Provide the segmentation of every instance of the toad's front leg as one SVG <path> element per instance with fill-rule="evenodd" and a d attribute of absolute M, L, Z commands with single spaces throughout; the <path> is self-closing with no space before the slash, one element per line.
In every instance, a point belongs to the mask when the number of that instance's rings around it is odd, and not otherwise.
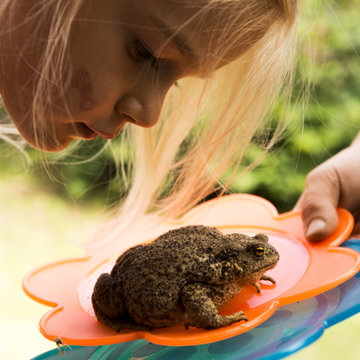
<path fill-rule="evenodd" d="M 242 320 L 246 321 L 248 320 L 242 311 L 240 311 L 230 315 L 220 315 L 209 293 L 209 289 L 200 283 L 195 283 L 184 286 L 181 292 L 181 301 L 191 321 L 185 323 L 186 330 L 190 326 L 207 329 L 213 329 L 229 325 Z"/>
<path fill-rule="evenodd" d="M 274 284 L 276 284 L 276 280 L 275 279 L 271 277 L 266 275 L 262 275 L 260 279 L 261 280 L 269 281 L 273 283 Z M 252 285 L 254 285 L 257 291 L 257 293 L 260 293 L 261 291 L 261 287 L 259 283 L 260 282 L 256 282 Z"/>

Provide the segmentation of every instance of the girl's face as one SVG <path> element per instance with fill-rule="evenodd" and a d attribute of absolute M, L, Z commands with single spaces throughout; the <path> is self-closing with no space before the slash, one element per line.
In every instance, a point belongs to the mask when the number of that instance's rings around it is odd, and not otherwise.
<path fill-rule="evenodd" d="M 30 144 L 48 151 L 58 151 L 64 148 L 74 139 L 90 140 L 98 136 L 108 139 L 114 138 L 127 122 L 144 127 L 153 126 L 157 121 L 165 96 L 170 88 L 178 79 L 188 76 L 202 76 L 210 71 L 210 60 L 203 55 L 211 48 L 209 29 L 221 25 L 209 13 L 206 19 L 202 19 L 206 25 L 203 32 L 199 32 L 199 28 L 195 28 L 196 20 L 185 26 L 171 38 L 172 34 L 197 12 L 195 4 L 201 6 L 206 0 L 181 1 L 177 0 L 86 0 L 73 24 L 69 41 L 70 51 L 70 60 L 71 76 L 67 74 L 59 74 L 59 84 L 56 84 L 48 116 L 35 120 L 35 128 L 32 120 L 31 107 L 33 99 L 32 82 L 39 76 L 36 68 L 39 57 L 43 50 L 48 29 L 48 24 L 42 23 L 43 39 L 35 43 L 31 51 L 25 52 L 20 59 L 12 57 L 10 52 L 3 49 L 14 48 L 15 43 L 18 50 L 28 41 L 34 27 L 38 25 L 36 17 L 29 16 L 28 1 L 22 0 L 17 14 L 20 19 L 29 19 L 26 24 L 14 28 L 11 35 L 11 43 L 6 44 L 6 40 L 0 41 L 0 89 L 4 102 L 13 121 L 22 135 Z M 36 132 L 43 133 L 46 140 L 36 144 Z M 241 53 L 242 49 L 236 49 L 225 61 L 229 61 Z"/>

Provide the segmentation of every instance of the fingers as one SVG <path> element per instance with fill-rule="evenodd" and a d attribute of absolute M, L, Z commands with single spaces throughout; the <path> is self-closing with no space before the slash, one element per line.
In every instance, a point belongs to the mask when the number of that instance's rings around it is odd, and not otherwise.
<path fill-rule="evenodd" d="M 306 179 L 306 188 L 294 208 L 302 210 L 302 216 L 304 224 L 305 236 L 309 241 L 320 241 L 325 239 L 331 235 L 337 228 L 339 220 L 338 221 L 337 208 L 339 203 L 341 187 L 336 167 L 333 160 L 322 164 L 309 173 Z"/>
<path fill-rule="evenodd" d="M 338 225 L 338 218 L 337 211 L 340 195 L 340 183 L 335 169 L 331 163 L 325 163 L 311 172 L 308 176 L 306 189 L 300 198 L 295 208 L 302 210 L 302 216 L 304 224 L 305 234 L 306 238 L 310 241 L 319 241 L 323 240 L 332 234 L 336 229 Z"/>
<path fill-rule="evenodd" d="M 327 161 L 316 168 L 307 176 L 306 189 L 300 198 L 296 206 L 297 209 L 301 209 L 305 230 L 305 235 L 309 241 L 319 241 L 324 239 L 332 234 L 338 226 L 337 208 L 341 207 L 351 212 L 355 219 L 355 225 L 354 232 L 360 232 L 360 225 L 360 147 L 357 145 L 352 145 L 331 158 Z"/>

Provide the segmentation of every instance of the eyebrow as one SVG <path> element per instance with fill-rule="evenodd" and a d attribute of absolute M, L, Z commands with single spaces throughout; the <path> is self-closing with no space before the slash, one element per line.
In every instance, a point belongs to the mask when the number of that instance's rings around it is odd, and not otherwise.
<path fill-rule="evenodd" d="M 180 52 L 187 57 L 191 59 L 190 67 L 196 68 L 198 63 L 199 63 L 199 59 L 197 55 L 193 49 L 189 46 L 189 42 L 187 38 L 182 34 L 178 32 L 173 30 L 160 18 L 153 14 L 148 14 L 150 21 L 158 28 L 160 32 L 162 32 L 167 39 L 173 43 Z"/>

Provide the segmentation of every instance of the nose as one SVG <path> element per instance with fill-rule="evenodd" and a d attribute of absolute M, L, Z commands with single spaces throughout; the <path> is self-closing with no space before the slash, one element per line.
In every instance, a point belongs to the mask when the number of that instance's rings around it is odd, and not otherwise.
<path fill-rule="evenodd" d="M 158 81 L 151 81 L 138 81 L 136 85 L 120 98 L 116 104 L 115 109 L 117 114 L 123 118 L 124 117 L 131 123 L 144 127 L 151 127 L 156 124 L 160 114 L 165 97 L 172 83 L 173 82 L 166 82 L 166 84 L 162 84 Z"/>
<path fill-rule="evenodd" d="M 149 127 L 153 126 L 156 122 L 158 116 L 156 107 L 155 109 L 153 104 L 147 104 L 135 94 L 123 96 L 116 104 L 116 110 L 117 114 L 124 118 L 131 123 L 144 127 Z"/>

